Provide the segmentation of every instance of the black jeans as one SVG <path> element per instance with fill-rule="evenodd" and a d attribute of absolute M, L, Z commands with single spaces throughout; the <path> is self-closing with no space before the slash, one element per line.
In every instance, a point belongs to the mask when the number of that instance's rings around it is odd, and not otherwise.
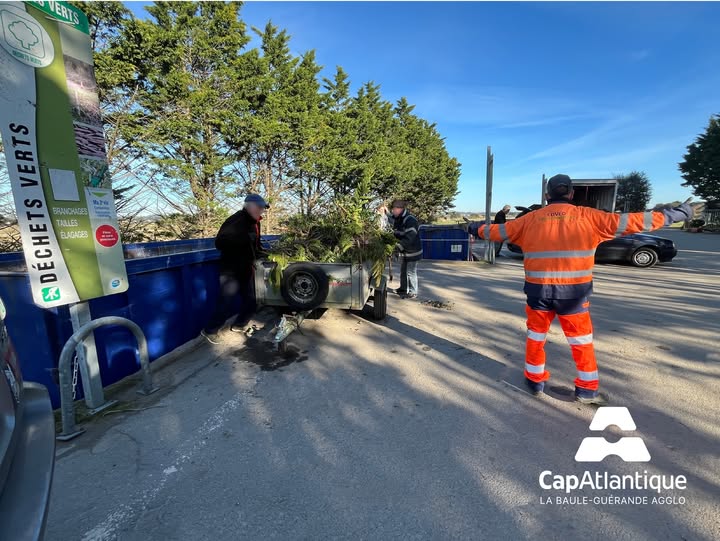
<path fill-rule="evenodd" d="M 240 306 L 233 321 L 232 325 L 243 326 L 249 322 L 256 310 L 256 303 L 252 273 L 248 279 L 241 279 L 233 272 L 221 271 L 219 279 L 220 289 L 214 313 L 204 328 L 205 332 L 214 334 L 219 331 L 227 320 L 232 314 L 238 301 Z"/>

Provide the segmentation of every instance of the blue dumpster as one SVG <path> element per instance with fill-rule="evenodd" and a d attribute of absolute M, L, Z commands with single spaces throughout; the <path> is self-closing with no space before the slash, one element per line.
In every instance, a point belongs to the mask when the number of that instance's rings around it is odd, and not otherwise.
<path fill-rule="evenodd" d="M 424 259 L 469 261 L 471 257 L 471 253 L 470 244 L 471 240 L 469 234 L 456 225 L 441 226 L 433 225 L 421 225 L 419 230 Z"/>
<path fill-rule="evenodd" d="M 214 249 L 214 239 L 201 239 L 124 245 L 129 288 L 126 292 L 89 301 L 92 319 L 112 315 L 127 318 L 139 325 L 147 338 L 151 362 L 196 337 L 213 310 L 218 290 L 218 251 Z M 44 309 L 34 305 L 22 253 L 0 254 L 0 294 L 7 309 L 7 327 L 16 349 L 25 380 L 41 383 L 49 389 L 54 407 L 59 407 L 59 390 L 54 375 L 61 349 L 73 331 L 68 307 Z M 120 327 L 104 327 L 94 331 L 103 386 L 110 385 L 139 370 L 135 339 L 127 329 Z M 262 240 L 266 247 L 279 237 L 267 235 Z M 82 396 L 81 384 L 77 386 L 78 397 Z"/>

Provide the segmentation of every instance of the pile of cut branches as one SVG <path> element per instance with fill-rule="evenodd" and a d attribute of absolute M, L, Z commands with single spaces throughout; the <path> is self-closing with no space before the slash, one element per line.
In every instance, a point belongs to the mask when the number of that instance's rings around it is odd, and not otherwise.
<path fill-rule="evenodd" d="M 372 262 L 372 275 L 375 285 L 379 284 L 387 259 L 391 256 L 397 241 L 391 232 L 382 231 L 377 222 L 378 216 L 365 206 L 356 212 L 347 212 L 342 205 L 336 205 L 333 210 L 321 215 L 312 216 L 296 215 L 288 219 L 283 225 L 283 234 L 280 240 L 270 251 L 269 259 L 276 263 L 270 282 L 275 287 L 279 287 L 284 269 L 292 262 L 343 263 L 361 264 L 367 262 Z"/>

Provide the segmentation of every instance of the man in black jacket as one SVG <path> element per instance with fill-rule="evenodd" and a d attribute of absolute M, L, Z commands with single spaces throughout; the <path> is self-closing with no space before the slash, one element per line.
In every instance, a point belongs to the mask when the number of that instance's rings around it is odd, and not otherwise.
<path fill-rule="evenodd" d="M 506 223 L 507 219 L 507 214 L 511 209 L 510 205 L 505 205 L 501 210 L 496 213 L 493 223 L 496 224 L 502 224 Z M 498 256 L 502 248 L 503 241 L 495 244 L 495 255 Z"/>
<path fill-rule="evenodd" d="M 215 344 L 219 343 L 218 333 L 234 308 L 237 300 L 241 304 L 230 328 L 234 332 L 242 332 L 256 310 L 256 303 L 254 289 L 254 262 L 265 255 L 260 244 L 260 223 L 264 210 L 270 207 L 260 195 L 250 194 L 245 199 L 244 208 L 227 219 L 220 228 L 215 240 L 215 246 L 220 252 L 220 290 L 215 310 L 212 316 L 201 333 L 208 341 Z"/>
<path fill-rule="evenodd" d="M 422 258 L 422 249 L 419 234 L 419 221 L 408 212 L 406 202 L 402 200 L 395 200 L 392 204 L 392 215 L 394 219 L 394 234 L 398 241 L 398 250 L 402 259 L 400 278 L 400 288 L 395 291 L 404 299 L 417 297 L 418 288 L 417 263 Z"/>

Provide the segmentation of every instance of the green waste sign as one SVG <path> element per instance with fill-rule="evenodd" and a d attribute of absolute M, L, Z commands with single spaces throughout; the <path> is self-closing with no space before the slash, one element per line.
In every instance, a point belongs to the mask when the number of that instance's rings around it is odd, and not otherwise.
<path fill-rule="evenodd" d="M 87 17 L 78 9 L 64 2 L 0 2 L 0 128 L 34 300 L 40 306 L 49 308 L 125 291 L 128 285 L 113 196 L 109 180 L 100 107 L 96 86 Z"/>

